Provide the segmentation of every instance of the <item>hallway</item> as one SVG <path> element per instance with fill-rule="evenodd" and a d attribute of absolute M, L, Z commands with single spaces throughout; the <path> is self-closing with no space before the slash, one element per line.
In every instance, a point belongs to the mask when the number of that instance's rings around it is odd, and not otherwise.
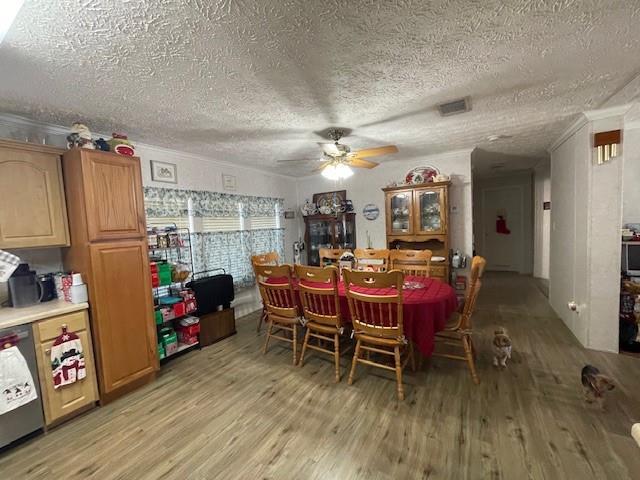
<path fill-rule="evenodd" d="M 349 358 L 343 358 L 343 381 L 334 385 L 331 361 L 311 354 L 302 369 L 290 365 L 290 351 L 276 346 L 264 357 L 261 352 L 262 337 L 255 334 L 256 313 L 238 320 L 238 335 L 213 346 L 186 355 L 163 368 L 159 380 L 103 408 L 97 409 L 15 450 L 0 455 L 2 478 L 21 479 L 57 478 L 74 479 L 148 478 L 191 479 L 271 478 L 276 479 L 338 478 L 415 479 L 632 479 L 640 477 L 640 451 L 629 435 L 632 422 L 640 420 L 640 402 L 634 393 L 640 373 L 640 359 L 584 350 L 552 311 L 531 278 L 509 273 L 487 273 L 475 318 L 480 386 L 474 386 L 464 365 L 441 359 L 426 362 L 424 371 L 405 373 L 407 400 L 397 403 L 392 376 L 360 369 L 354 386 L 347 386 L 344 372 Z M 588 361 L 615 379 L 618 388 L 611 393 L 605 414 L 583 404 L 579 370 Z M 506 326 L 514 343 L 514 355 L 506 370 L 500 372 L 491 365 L 490 343 L 495 326 Z M 379 448 L 362 449 L 362 445 L 375 445 Z"/>

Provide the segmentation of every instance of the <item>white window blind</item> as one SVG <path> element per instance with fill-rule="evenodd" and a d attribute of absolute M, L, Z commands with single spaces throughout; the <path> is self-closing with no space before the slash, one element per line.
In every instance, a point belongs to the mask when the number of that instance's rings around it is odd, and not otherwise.
<path fill-rule="evenodd" d="M 189 217 L 147 217 L 147 227 L 164 227 L 171 226 L 175 224 L 177 228 L 181 229 L 185 229 L 189 228 Z"/>
<path fill-rule="evenodd" d="M 278 228 L 277 216 L 251 217 L 250 222 L 250 226 L 251 230 L 264 229 L 273 229 Z"/>
<path fill-rule="evenodd" d="M 237 231 L 242 229 L 242 223 L 240 217 L 202 217 L 202 232 L 216 232 L 233 231 Z"/>

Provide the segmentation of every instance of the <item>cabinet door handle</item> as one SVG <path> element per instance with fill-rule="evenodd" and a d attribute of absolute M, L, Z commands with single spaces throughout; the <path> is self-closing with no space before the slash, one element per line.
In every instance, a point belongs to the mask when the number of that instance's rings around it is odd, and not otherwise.
<path fill-rule="evenodd" d="M 45 354 L 49 354 L 51 353 L 51 349 L 49 348 L 50 349 L 45 349 Z"/>

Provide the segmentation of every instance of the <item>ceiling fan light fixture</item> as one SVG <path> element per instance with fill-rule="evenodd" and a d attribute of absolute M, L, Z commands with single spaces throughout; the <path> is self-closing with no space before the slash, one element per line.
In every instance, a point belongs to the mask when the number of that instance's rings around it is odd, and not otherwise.
<path fill-rule="evenodd" d="M 321 172 L 322 176 L 330 180 L 336 181 L 348 178 L 353 175 L 353 170 L 347 165 L 343 163 L 334 163 L 326 166 Z"/>

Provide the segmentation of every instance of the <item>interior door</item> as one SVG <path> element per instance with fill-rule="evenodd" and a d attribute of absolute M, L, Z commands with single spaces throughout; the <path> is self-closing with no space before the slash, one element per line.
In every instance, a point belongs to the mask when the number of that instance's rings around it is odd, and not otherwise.
<path fill-rule="evenodd" d="M 89 241 L 117 239 L 141 238 L 146 235 L 145 217 L 142 193 L 142 186 L 139 159 L 135 157 L 129 157 L 92 151 L 88 153 L 83 153 L 83 176 L 85 188 L 87 215 Z"/>
<path fill-rule="evenodd" d="M 487 188 L 482 191 L 482 211 L 484 240 L 482 255 L 487 259 L 487 269 L 502 271 L 520 271 L 522 266 L 523 248 L 524 239 L 523 234 L 523 192 L 521 186 L 504 186 L 506 187 Z"/>
<path fill-rule="evenodd" d="M 154 372 L 158 367 L 155 325 L 153 314 L 150 278 L 146 243 L 142 241 L 130 241 L 90 245 L 90 254 L 93 270 L 90 286 L 94 335 L 96 339 L 98 364 L 101 369 L 101 383 L 103 393 L 108 393 Z"/>

